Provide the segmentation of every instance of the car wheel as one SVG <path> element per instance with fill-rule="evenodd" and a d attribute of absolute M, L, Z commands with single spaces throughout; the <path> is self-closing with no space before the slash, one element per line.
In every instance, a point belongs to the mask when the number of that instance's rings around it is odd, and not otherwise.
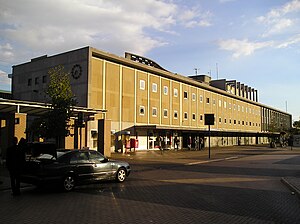
<path fill-rule="evenodd" d="M 126 178 L 127 174 L 126 176 L 126 170 L 124 168 L 120 168 L 117 172 L 116 176 L 116 180 L 119 182 L 124 182 Z"/>
<path fill-rule="evenodd" d="M 70 175 L 67 175 L 63 180 L 63 189 L 66 191 L 72 191 L 74 189 L 75 185 L 75 180 L 74 176 Z"/>

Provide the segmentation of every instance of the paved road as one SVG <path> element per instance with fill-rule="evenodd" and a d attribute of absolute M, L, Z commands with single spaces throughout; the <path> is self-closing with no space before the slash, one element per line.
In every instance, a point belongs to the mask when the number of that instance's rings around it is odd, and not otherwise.
<path fill-rule="evenodd" d="M 300 223 L 300 206 L 299 199 L 279 180 L 284 176 L 300 176 L 300 153 L 265 149 L 246 149 L 242 151 L 221 151 L 217 154 L 213 154 L 215 158 L 209 161 L 203 157 L 203 154 L 196 152 L 169 152 L 162 155 L 157 153 L 133 155 L 129 156 L 115 155 L 114 157 L 130 161 L 134 171 L 125 183 L 119 184 L 112 182 L 107 182 L 79 187 L 72 193 L 61 193 L 51 189 L 51 187 L 40 190 L 33 187 L 22 188 L 22 196 L 13 198 L 8 190 L 0 191 L 0 223 Z"/>

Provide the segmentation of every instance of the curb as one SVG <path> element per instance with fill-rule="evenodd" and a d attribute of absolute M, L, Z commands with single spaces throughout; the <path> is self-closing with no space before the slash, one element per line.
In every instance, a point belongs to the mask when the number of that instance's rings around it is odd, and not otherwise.
<path fill-rule="evenodd" d="M 295 185 L 291 183 L 291 181 L 286 180 L 289 178 L 282 177 L 281 180 L 281 182 L 289 188 L 292 192 L 293 195 L 293 193 L 296 194 L 299 199 L 300 199 L 300 190 Z"/>

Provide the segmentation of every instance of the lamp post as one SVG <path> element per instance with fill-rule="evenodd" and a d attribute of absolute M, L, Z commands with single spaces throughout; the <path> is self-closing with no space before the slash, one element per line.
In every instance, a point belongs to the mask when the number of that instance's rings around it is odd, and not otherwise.
<path fill-rule="evenodd" d="M 214 125 L 214 119 L 215 121 L 214 114 L 204 114 L 205 121 L 205 125 L 208 125 L 209 132 L 209 160 L 211 156 L 210 155 L 211 154 L 210 151 L 210 140 L 211 134 L 210 125 Z"/>

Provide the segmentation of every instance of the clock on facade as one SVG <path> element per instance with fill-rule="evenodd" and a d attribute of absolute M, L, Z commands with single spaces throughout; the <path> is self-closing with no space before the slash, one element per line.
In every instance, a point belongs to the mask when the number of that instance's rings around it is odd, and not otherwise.
<path fill-rule="evenodd" d="M 73 78 L 76 79 L 77 79 L 81 76 L 82 72 L 82 67 L 78 64 L 77 64 L 73 66 L 72 71 L 71 73 Z"/>

